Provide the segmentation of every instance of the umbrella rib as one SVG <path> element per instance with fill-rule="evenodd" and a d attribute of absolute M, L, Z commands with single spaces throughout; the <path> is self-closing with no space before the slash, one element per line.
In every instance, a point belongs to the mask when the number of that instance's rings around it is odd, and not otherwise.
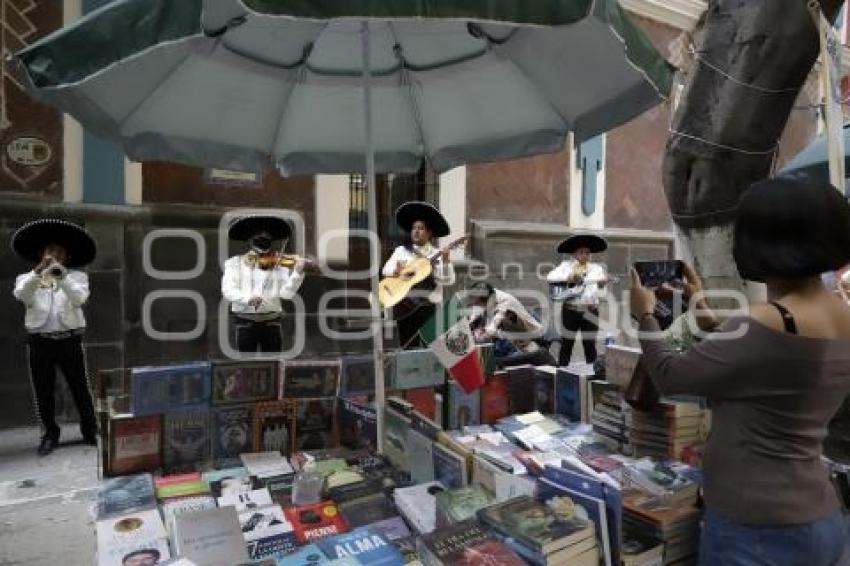
<path fill-rule="evenodd" d="M 400 72 L 400 76 L 402 84 L 406 84 L 408 95 L 413 112 L 413 120 L 422 148 L 424 159 L 430 163 L 430 152 L 425 137 L 424 130 L 422 126 L 421 111 L 417 103 L 413 90 L 414 86 L 412 81 L 408 74 L 408 67 L 403 54 L 403 49 L 392 23 L 388 21 L 388 27 L 395 40 L 395 44 L 398 48 L 395 55 L 399 58 L 401 67 Z"/>

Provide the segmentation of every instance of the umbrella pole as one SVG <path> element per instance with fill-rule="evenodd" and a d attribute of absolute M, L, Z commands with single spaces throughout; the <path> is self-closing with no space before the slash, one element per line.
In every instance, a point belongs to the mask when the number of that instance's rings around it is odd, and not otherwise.
<path fill-rule="evenodd" d="M 375 167 L 373 140 L 371 94 L 371 73 L 369 55 L 370 50 L 369 21 L 362 21 L 363 81 L 365 130 L 365 148 L 368 209 L 368 224 L 370 232 L 375 235 L 373 242 L 377 248 L 371 256 L 380 259 L 380 246 L 378 238 Z M 383 454 L 385 389 L 383 354 L 383 334 L 380 303 L 378 301 L 378 265 L 371 266 L 371 310 L 375 375 L 375 402 L 377 423 L 377 451 Z"/>

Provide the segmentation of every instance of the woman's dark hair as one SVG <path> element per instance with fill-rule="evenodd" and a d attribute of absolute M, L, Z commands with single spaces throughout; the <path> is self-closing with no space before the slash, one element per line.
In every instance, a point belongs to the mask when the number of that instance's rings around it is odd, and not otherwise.
<path fill-rule="evenodd" d="M 850 263 L 850 203 L 830 184 L 788 179 L 770 179 L 755 183 L 744 193 L 740 201 L 734 226 L 733 254 L 739 273 L 745 280 L 762 281 L 772 277 L 781 278 L 813 277 L 828 271 L 834 271 Z"/>

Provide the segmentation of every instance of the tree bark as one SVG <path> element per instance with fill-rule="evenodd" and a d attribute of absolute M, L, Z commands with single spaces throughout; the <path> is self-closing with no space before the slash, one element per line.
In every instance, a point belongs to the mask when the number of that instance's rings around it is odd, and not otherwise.
<path fill-rule="evenodd" d="M 784 129 L 798 94 L 819 54 L 819 35 L 805 0 L 710 0 L 696 35 L 697 56 L 671 127 L 673 131 L 668 141 L 663 174 L 664 188 L 681 241 L 710 289 L 745 289 L 731 258 L 731 231 L 735 208 L 742 193 L 749 185 L 770 175 L 776 145 Z M 833 19 L 844 0 L 821 0 L 821 6 L 828 19 Z M 716 70 L 721 70 L 738 81 L 776 92 L 765 92 L 739 84 Z M 697 141 L 689 136 L 712 142 Z"/>

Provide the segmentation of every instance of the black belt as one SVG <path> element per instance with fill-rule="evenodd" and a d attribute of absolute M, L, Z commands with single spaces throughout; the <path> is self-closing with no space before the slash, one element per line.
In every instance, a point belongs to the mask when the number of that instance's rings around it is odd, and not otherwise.
<path fill-rule="evenodd" d="M 84 329 L 71 329 L 73 330 L 51 332 L 41 333 L 33 333 L 33 336 L 46 339 L 55 340 L 60 340 L 68 338 L 75 336 L 79 336 L 84 333 Z"/>

